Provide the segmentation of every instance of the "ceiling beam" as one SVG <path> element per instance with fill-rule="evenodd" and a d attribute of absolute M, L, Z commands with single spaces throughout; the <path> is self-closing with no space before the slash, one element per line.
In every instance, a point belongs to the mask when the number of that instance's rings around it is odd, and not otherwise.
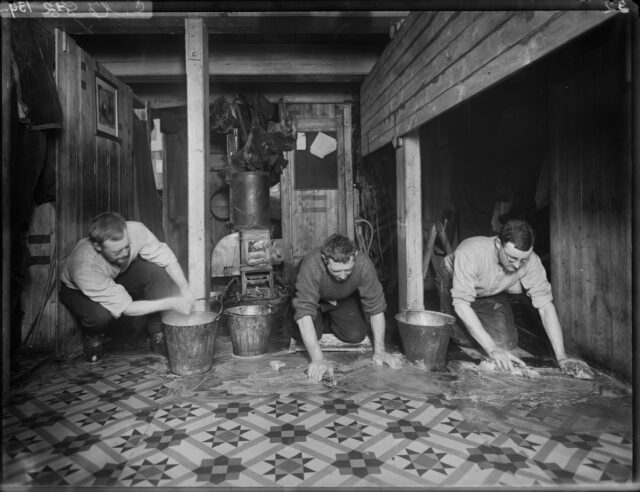
<path fill-rule="evenodd" d="M 247 81 L 258 78 L 264 81 L 281 82 L 289 81 L 354 83 L 361 81 L 370 71 L 377 59 L 376 47 L 364 46 L 345 47 L 341 46 L 262 44 L 264 45 L 242 44 L 214 44 L 210 47 L 209 72 L 212 81 Z M 115 76 L 127 83 L 144 82 L 164 82 L 185 80 L 185 55 L 171 51 L 163 53 L 153 52 L 143 52 L 136 49 L 126 53 L 92 53 L 93 57 Z"/>

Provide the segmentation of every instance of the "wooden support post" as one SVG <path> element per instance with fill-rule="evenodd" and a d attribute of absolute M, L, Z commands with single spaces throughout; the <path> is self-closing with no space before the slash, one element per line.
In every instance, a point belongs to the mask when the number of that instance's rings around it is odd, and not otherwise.
<path fill-rule="evenodd" d="M 353 181 L 352 136 L 352 104 L 346 101 L 343 105 L 344 156 L 344 168 L 345 170 L 344 177 L 346 212 L 346 226 L 347 236 L 354 241 L 355 234 L 354 225 L 354 204 Z"/>
<path fill-rule="evenodd" d="M 11 85 L 12 81 L 10 60 L 11 56 L 10 20 L 3 17 L 1 20 L 2 26 L 1 40 L 2 60 L 2 92 L 2 185 L 2 265 L 1 269 L 2 283 L 2 337 L 0 343 L 2 359 L 2 396 L 4 401 L 10 389 L 10 348 L 11 342 L 10 338 L 11 322 L 10 293 L 11 240 L 10 217 L 10 148 L 11 137 L 10 132 L 11 123 L 10 114 Z"/>
<path fill-rule="evenodd" d="M 185 23 L 185 32 L 188 134 L 188 277 L 194 296 L 203 300 L 197 301 L 196 309 L 205 309 L 209 295 L 209 266 L 210 260 L 207 253 L 207 245 L 209 241 L 208 198 L 208 174 L 207 157 L 209 153 L 209 70 L 208 33 L 202 18 L 186 18 Z"/>
<path fill-rule="evenodd" d="M 398 240 L 399 309 L 424 310 L 424 288 L 422 270 L 422 239 L 421 184 L 421 165 L 419 135 L 417 131 L 399 140 L 400 145 L 396 149 Z"/>

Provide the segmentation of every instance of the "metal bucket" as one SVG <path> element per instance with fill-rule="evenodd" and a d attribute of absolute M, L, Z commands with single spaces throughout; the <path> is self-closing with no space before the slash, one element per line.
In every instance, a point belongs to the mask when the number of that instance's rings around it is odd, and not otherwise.
<path fill-rule="evenodd" d="M 218 314 L 210 312 L 198 311 L 186 315 L 171 311 L 162 314 L 163 330 L 166 342 L 170 369 L 172 373 L 180 376 L 187 375 L 202 374 L 211 370 L 213 363 L 214 348 L 217 329 Z"/>
<path fill-rule="evenodd" d="M 423 363 L 428 370 L 439 370 L 444 368 L 446 360 L 446 354 L 455 319 L 453 316 L 438 312 L 419 310 L 407 310 L 395 315 L 405 355 L 409 361 Z"/>
<path fill-rule="evenodd" d="M 231 220 L 236 230 L 256 228 L 270 228 L 270 219 L 269 206 L 270 202 L 269 187 L 269 173 L 261 171 L 255 171 L 253 172 L 241 172 L 234 175 L 232 179 L 231 208 Z"/>
<path fill-rule="evenodd" d="M 269 337 L 271 332 L 272 324 L 271 307 L 264 305 L 244 305 L 225 309 L 224 313 L 231 338 L 233 355 L 244 357 L 250 357 L 262 355 L 268 353 L 269 343 Z"/>

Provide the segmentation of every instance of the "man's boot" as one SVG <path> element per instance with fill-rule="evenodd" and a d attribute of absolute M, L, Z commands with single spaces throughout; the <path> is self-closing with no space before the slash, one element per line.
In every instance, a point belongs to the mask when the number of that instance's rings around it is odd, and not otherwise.
<path fill-rule="evenodd" d="M 104 350 L 103 341 L 104 337 L 101 333 L 97 335 L 83 335 L 83 352 L 85 360 L 92 363 L 97 362 L 102 358 L 104 354 Z"/>
<path fill-rule="evenodd" d="M 151 333 L 149 337 L 150 349 L 155 353 L 161 355 L 166 358 L 168 358 L 168 354 L 167 350 L 166 343 L 163 332 L 159 332 L 155 333 Z"/>

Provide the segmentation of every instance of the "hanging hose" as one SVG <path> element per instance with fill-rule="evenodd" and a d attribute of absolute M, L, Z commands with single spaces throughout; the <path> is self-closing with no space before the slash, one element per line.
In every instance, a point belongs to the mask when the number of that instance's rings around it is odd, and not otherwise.
<path fill-rule="evenodd" d="M 366 224 L 369 228 L 370 235 L 369 236 L 368 243 L 365 237 L 367 235 L 362 233 L 359 227 L 356 228 L 356 232 L 357 240 L 359 247 L 368 257 L 369 255 L 371 246 L 373 241 L 374 231 L 372 224 L 368 221 L 361 218 L 355 220 L 356 225 L 360 223 Z"/>
<path fill-rule="evenodd" d="M 49 266 L 45 288 L 39 309 L 31 325 L 28 333 L 23 342 L 31 348 L 33 345 L 33 341 L 37 335 L 42 317 L 46 304 L 51 296 L 55 286 L 55 273 L 57 265 L 57 260 L 55 252 L 55 243 L 52 249 L 51 256 L 52 260 Z"/>

